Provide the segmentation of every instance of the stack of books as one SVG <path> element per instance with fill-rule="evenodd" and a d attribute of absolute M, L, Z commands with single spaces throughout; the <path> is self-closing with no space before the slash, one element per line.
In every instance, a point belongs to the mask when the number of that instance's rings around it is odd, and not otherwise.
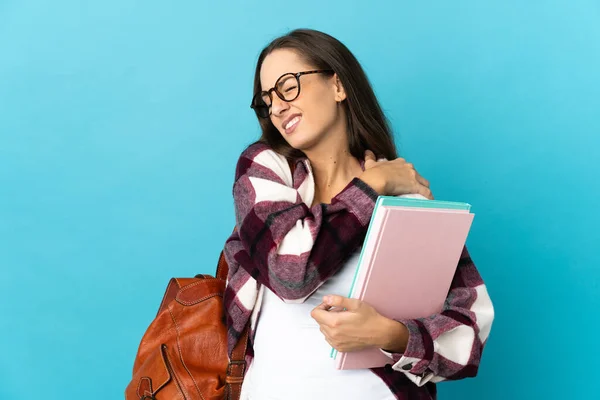
<path fill-rule="evenodd" d="M 377 201 L 360 255 L 355 275 L 348 297 L 362 300 L 375 308 L 380 314 L 391 319 L 407 319 L 426 318 L 442 310 L 474 217 L 469 204 L 465 203 L 431 200 L 407 197 L 380 196 Z M 331 354 L 337 369 L 355 369 L 381 367 L 390 363 L 390 358 L 379 349 L 370 348 L 361 351 L 342 353 L 332 349 Z"/>

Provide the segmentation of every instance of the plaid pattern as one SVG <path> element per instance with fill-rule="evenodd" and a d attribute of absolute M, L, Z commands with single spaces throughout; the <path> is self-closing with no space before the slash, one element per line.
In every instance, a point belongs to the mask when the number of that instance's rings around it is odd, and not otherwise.
<path fill-rule="evenodd" d="M 228 347 L 231 352 L 246 325 L 250 324 L 250 344 L 247 356 L 248 363 L 252 360 L 252 343 L 259 314 L 262 292 L 266 286 L 285 302 L 303 302 L 342 267 L 349 257 L 362 245 L 378 194 L 357 177 L 328 204 L 312 205 L 314 198 L 314 180 L 309 161 L 305 158 L 297 162 L 293 177 L 286 159 L 264 144 L 256 143 L 245 150 L 238 161 L 233 191 L 237 229 L 225 243 L 225 256 L 229 266 L 229 276 L 224 298 L 228 329 Z M 384 368 L 372 369 L 387 384 L 398 399 L 436 399 L 435 382 L 474 376 L 477 371 L 481 354 L 493 321 L 493 307 L 481 278 L 465 249 L 463 253 L 443 311 L 428 318 L 401 321 L 411 331 L 408 346 L 404 354 L 389 354 L 390 364 Z"/>

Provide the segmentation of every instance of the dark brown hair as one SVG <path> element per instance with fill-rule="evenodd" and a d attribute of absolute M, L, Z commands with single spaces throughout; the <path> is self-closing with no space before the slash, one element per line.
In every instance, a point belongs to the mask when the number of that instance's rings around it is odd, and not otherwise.
<path fill-rule="evenodd" d="M 345 45 L 331 36 L 315 30 L 303 29 L 298 29 L 276 39 L 263 49 L 259 56 L 256 67 L 254 82 L 254 93 L 261 92 L 260 70 L 265 58 L 273 51 L 279 49 L 289 49 L 295 51 L 316 69 L 329 69 L 334 71 L 338 76 L 346 92 L 346 99 L 342 103 L 345 108 L 347 120 L 349 148 L 351 155 L 359 159 L 363 159 L 366 150 L 371 150 L 379 157 L 384 157 L 390 160 L 397 158 L 396 149 L 388 122 L 381 108 L 367 77 L 358 61 Z M 266 143 L 273 149 L 289 158 L 297 158 L 305 156 L 302 152 L 291 147 L 285 140 L 269 118 L 263 119 L 258 117 L 262 130 L 262 135 L 259 141 Z"/>

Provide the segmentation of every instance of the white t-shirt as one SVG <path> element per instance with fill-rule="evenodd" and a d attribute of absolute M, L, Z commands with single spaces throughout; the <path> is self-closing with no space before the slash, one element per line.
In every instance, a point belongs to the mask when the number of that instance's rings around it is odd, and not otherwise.
<path fill-rule="evenodd" d="M 353 279 L 358 260 L 359 253 L 356 253 L 338 273 L 324 284 L 309 298 L 303 304 L 288 304 L 283 302 L 272 292 L 265 287 L 259 322 L 256 328 L 254 350 L 255 355 L 244 380 L 241 399 L 246 400 L 342 400 L 393 400 L 395 397 L 385 383 L 370 370 L 336 370 L 334 360 L 329 357 L 331 348 L 320 331 L 317 323 L 310 315 L 312 309 L 321 303 L 324 295 L 333 294 L 347 296 Z"/>

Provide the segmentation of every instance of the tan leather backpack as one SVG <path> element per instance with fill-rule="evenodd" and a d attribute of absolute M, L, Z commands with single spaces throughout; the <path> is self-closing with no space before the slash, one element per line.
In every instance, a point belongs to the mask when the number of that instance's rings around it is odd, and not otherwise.
<path fill-rule="evenodd" d="M 170 280 L 157 314 L 142 338 L 134 364 L 132 379 L 125 391 L 125 400 L 239 400 L 246 364 L 244 359 L 247 345 L 247 328 L 234 351 L 231 363 L 227 355 L 227 331 L 224 312 L 223 299 L 228 269 L 223 253 L 221 253 L 215 277 L 208 275 L 198 275 L 193 278 L 174 278 Z"/>

